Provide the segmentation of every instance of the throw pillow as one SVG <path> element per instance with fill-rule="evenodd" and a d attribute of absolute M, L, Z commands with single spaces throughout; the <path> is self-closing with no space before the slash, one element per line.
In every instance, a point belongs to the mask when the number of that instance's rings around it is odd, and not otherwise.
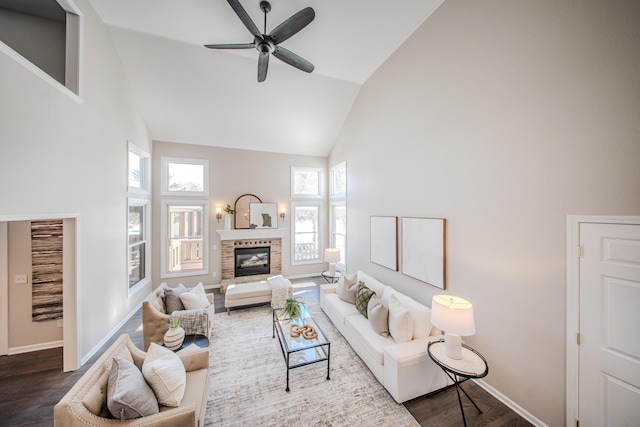
<path fill-rule="evenodd" d="M 342 291 L 339 295 L 339 298 L 351 304 L 355 304 L 356 300 L 356 291 L 358 283 L 356 281 L 354 276 L 350 278 L 345 275 L 345 278 L 343 284 Z M 351 279 L 354 279 L 353 282 Z"/>
<path fill-rule="evenodd" d="M 179 285 L 173 288 L 169 287 L 165 288 L 164 292 L 164 296 L 166 311 L 167 314 L 170 314 L 178 310 L 184 310 L 184 306 L 182 302 L 179 298 L 180 294 L 187 291 L 183 284 L 179 284 Z"/>
<path fill-rule="evenodd" d="M 356 289 L 355 302 L 356 307 L 361 314 L 366 318 L 368 318 L 367 308 L 370 298 L 375 294 L 372 290 L 367 287 L 363 281 L 359 281 Z"/>
<path fill-rule="evenodd" d="M 159 403 L 166 406 L 175 407 L 179 406 L 184 396 L 186 385 L 186 373 L 185 368 L 179 356 L 170 350 L 157 344 L 152 342 L 148 350 L 143 364 L 142 371 L 144 377 L 154 392 Z"/>
<path fill-rule="evenodd" d="M 336 285 L 336 292 L 339 296 L 343 291 L 343 289 L 345 281 L 347 281 L 350 283 L 357 283 L 357 274 L 350 274 L 346 272 L 342 272 L 338 281 Z"/>
<path fill-rule="evenodd" d="M 179 297 L 186 310 L 206 308 L 210 305 L 210 303 L 207 297 L 202 283 L 198 283 L 195 287 L 188 291 L 180 294 Z"/>
<path fill-rule="evenodd" d="M 389 337 L 389 312 L 387 307 L 382 304 L 381 298 L 374 294 L 370 299 L 368 305 L 367 310 L 369 322 L 375 332 L 384 337 Z"/>
<path fill-rule="evenodd" d="M 392 294 L 389 300 L 389 331 L 394 340 L 399 343 L 403 342 L 407 342 L 412 340 L 414 326 L 409 310 Z"/>
<path fill-rule="evenodd" d="M 125 359 L 113 358 L 107 381 L 107 406 L 112 416 L 120 421 L 138 418 L 155 414 L 159 412 L 158 402 L 154 393 L 145 380 L 139 369 L 131 362 Z"/>

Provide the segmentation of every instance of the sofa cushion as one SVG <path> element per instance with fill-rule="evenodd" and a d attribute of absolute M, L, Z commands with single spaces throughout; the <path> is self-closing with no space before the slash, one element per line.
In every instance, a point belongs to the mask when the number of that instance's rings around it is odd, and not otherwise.
<path fill-rule="evenodd" d="M 113 358 L 111 367 L 108 378 L 107 393 L 107 406 L 112 416 L 120 421 L 137 418 L 159 413 L 158 403 L 154 393 L 145 380 L 141 372 L 131 361 L 124 359 Z"/>
<path fill-rule="evenodd" d="M 414 325 L 413 332 L 413 339 L 429 337 L 433 328 L 431 321 L 431 309 L 408 296 L 395 291 L 393 288 L 389 287 L 382 296 L 382 300 L 383 304 L 389 305 L 389 299 L 391 295 L 395 296 L 397 300 L 401 302 L 403 306 L 409 310 Z"/>
<path fill-rule="evenodd" d="M 367 310 L 369 301 L 371 297 L 375 294 L 372 290 L 368 288 L 364 282 L 359 281 L 356 289 L 355 302 L 356 307 L 359 312 L 366 318 L 368 318 Z"/>
<path fill-rule="evenodd" d="M 170 314 L 174 311 L 180 310 L 184 310 L 184 306 L 182 302 L 179 297 L 181 293 L 188 291 L 182 283 L 177 286 L 172 288 L 170 287 L 165 288 L 164 293 L 165 305 L 167 314 Z"/>
<path fill-rule="evenodd" d="M 198 283 L 195 287 L 185 292 L 180 293 L 179 297 L 184 306 L 185 310 L 189 310 L 207 308 L 210 304 L 210 303 L 207 297 L 202 283 Z"/>
<path fill-rule="evenodd" d="M 233 284 L 228 286 L 225 295 L 225 300 L 242 299 L 266 296 L 271 296 L 272 292 L 270 284 L 265 281 L 257 282 L 241 284 Z"/>
<path fill-rule="evenodd" d="M 178 355 L 170 350 L 155 343 L 151 343 L 143 364 L 142 371 L 144 377 L 153 390 L 159 403 L 166 406 L 175 407 L 179 406 L 183 398 L 186 385 L 186 375 L 185 368 Z"/>
<path fill-rule="evenodd" d="M 387 307 L 381 303 L 381 298 L 374 294 L 369 301 L 367 309 L 369 323 L 375 332 L 384 337 L 389 337 L 389 328 L 388 324 L 389 312 Z"/>
<path fill-rule="evenodd" d="M 336 292 L 337 294 L 341 294 L 342 292 L 345 280 L 346 280 L 350 283 L 357 283 L 357 274 L 351 274 L 346 272 L 342 272 L 336 284 Z"/>
<path fill-rule="evenodd" d="M 351 334 L 357 342 L 350 342 L 350 344 L 357 352 L 366 351 L 368 356 L 367 359 L 372 360 L 381 365 L 384 363 L 384 348 L 389 345 L 394 345 L 395 341 L 390 337 L 384 337 L 376 333 L 371 327 L 368 320 L 359 314 L 352 316 L 345 317 L 345 327 L 351 331 Z"/>
<path fill-rule="evenodd" d="M 347 302 L 351 304 L 355 304 L 356 300 L 356 293 L 358 282 L 356 281 L 357 277 L 353 276 L 352 277 L 348 277 L 345 275 L 341 292 L 338 294 L 340 299 Z"/>
<path fill-rule="evenodd" d="M 389 330 L 391 335 L 397 343 L 411 341 L 413 336 L 413 328 L 414 330 L 413 320 L 408 309 L 397 299 L 395 295 L 391 295 L 389 299 Z"/>

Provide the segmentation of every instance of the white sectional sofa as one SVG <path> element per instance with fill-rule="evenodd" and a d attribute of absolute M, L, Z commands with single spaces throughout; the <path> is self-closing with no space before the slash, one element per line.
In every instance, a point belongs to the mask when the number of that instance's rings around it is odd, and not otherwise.
<path fill-rule="evenodd" d="M 361 281 L 381 298 L 383 305 L 388 306 L 392 295 L 409 311 L 413 326 L 413 334 L 408 342 L 397 342 L 390 334 L 387 338 L 377 333 L 370 324 L 369 320 L 358 311 L 355 305 L 341 299 L 338 292 L 342 283 L 321 285 L 320 295 L 321 307 L 326 314 L 378 380 L 398 403 L 403 402 L 439 389 L 451 384 L 449 379 L 427 354 L 427 346 L 429 342 L 444 338 L 440 330 L 432 326 L 430 321 L 431 309 L 361 271 L 357 271 L 356 283 Z"/>

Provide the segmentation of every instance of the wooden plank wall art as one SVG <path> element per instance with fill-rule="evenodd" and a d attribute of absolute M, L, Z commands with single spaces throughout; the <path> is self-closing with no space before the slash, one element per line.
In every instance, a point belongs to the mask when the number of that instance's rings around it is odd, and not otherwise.
<path fill-rule="evenodd" d="M 32 321 L 44 321 L 58 319 L 62 319 L 63 313 L 63 220 L 57 220 L 31 221 L 32 274 Z"/>

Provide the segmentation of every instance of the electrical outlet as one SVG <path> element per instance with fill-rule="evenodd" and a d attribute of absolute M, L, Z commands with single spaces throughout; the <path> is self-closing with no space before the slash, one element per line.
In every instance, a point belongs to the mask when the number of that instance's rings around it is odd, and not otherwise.
<path fill-rule="evenodd" d="M 24 275 L 15 275 L 14 278 L 14 284 L 27 284 L 28 282 L 27 276 L 26 274 Z"/>
<path fill-rule="evenodd" d="M 57 327 L 59 328 L 63 327 L 63 319 L 58 319 L 57 322 Z"/>
<path fill-rule="evenodd" d="M 212 248 L 214 251 L 218 249 L 218 247 L 215 243 L 212 247 Z"/>
<path fill-rule="evenodd" d="M 215 277 L 213 278 L 217 277 L 217 272 L 215 271 L 212 272 L 212 277 Z"/>

